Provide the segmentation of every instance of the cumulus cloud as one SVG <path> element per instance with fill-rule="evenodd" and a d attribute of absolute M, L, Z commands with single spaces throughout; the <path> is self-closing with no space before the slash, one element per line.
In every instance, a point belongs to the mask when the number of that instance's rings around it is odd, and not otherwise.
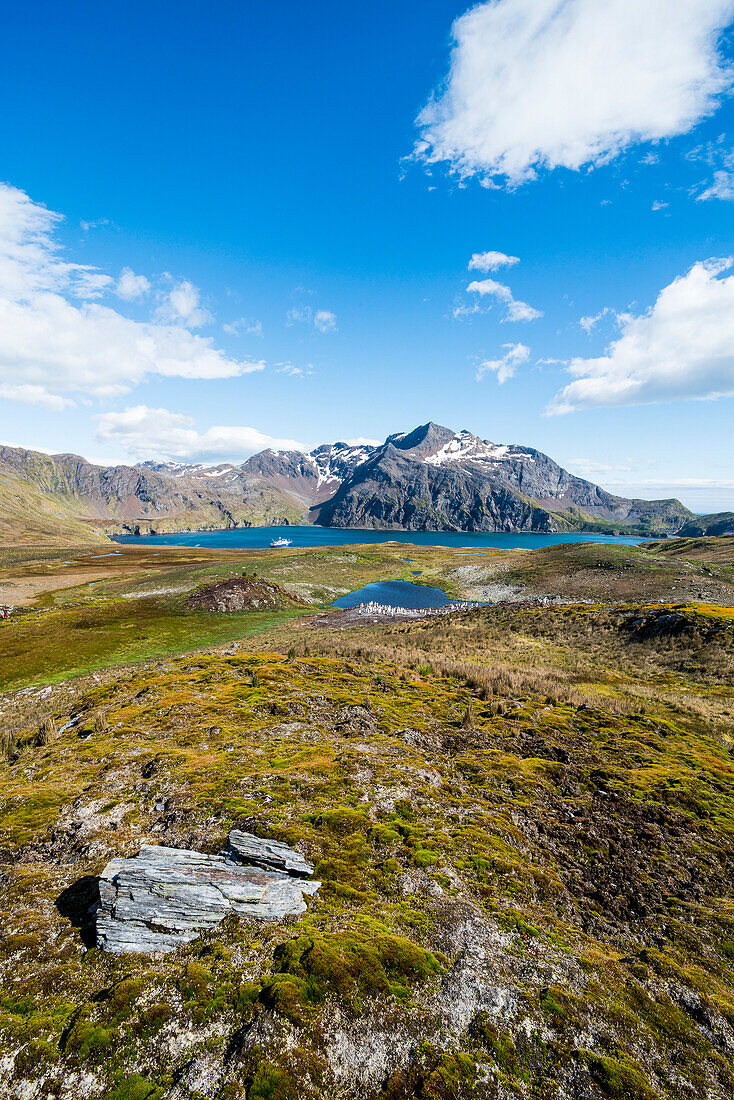
<path fill-rule="evenodd" d="M 213 320 L 211 313 L 200 305 L 200 290 L 188 280 L 182 280 L 171 288 L 156 312 L 156 317 L 161 321 L 173 324 L 182 324 L 189 328 L 196 328 L 209 323 Z"/>
<path fill-rule="evenodd" d="M 121 272 L 115 290 L 116 294 L 122 299 L 132 301 L 140 298 L 148 294 L 150 290 L 150 281 L 144 276 L 135 274 L 130 267 L 125 267 Z"/>
<path fill-rule="evenodd" d="M 120 412 L 108 412 L 98 416 L 98 428 L 95 436 L 96 442 L 116 445 L 137 460 L 149 458 L 206 461 L 241 461 L 249 455 L 268 448 L 279 450 L 303 450 L 302 444 L 290 439 L 278 439 L 247 426 L 214 426 L 201 433 L 195 430 L 193 418 L 161 408 L 137 405 Z"/>
<path fill-rule="evenodd" d="M 299 323 L 303 323 L 313 327 L 317 331 L 323 334 L 337 330 L 336 316 L 333 312 L 325 310 L 314 310 L 308 305 L 295 307 L 289 310 L 287 316 L 287 324 L 291 325 Z"/>
<path fill-rule="evenodd" d="M 476 371 L 476 380 L 481 381 L 484 376 L 491 372 L 495 373 L 499 384 L 502 384 L 514 376 L 519 365 L 528 361 L 530 354 L 530 349 L 521 343 L 502 345 L 506 350 L 502 358 L 495 360 L 486 360 L 480 363 Z"/>
<path fill-rule="evenodd" d="M 512 266 L 520 262 L 518 257 L 508 255 L 498 251 L 488 251 L 481 253 L 473 253 L 468 264 L 468 270 L 477 270 L 481 272 L 486 273 L 490 271 L 494 272 L 503 266 Z"/>
<path fill-rule="evenodd" d="M 564 167 L 575 170 L 607 161 L 631 144 L 669 138 L 689 131 L 699 119 L 711 113 L 731 83 L 731 72 L 718 53 L 718 37 L 734 15 L 734 0 L 603 0 L 488 0 L 473 7 L 453 23 L 453 47 L 445 89 L 430 100 L 417 119 L 422 136 L 415 152 L 426 162 L 445 162 L 462 176 L 478 174 L 487 182 L 498 176 L 514 187 L 534 178 L 540 168 Z"/>
<path fill-rule="evenodd" d="M 488 297 L 493 298 L 505 306 L 505 315 L 501 320 L 512 322 L 528 322 L 543 316 L 542 312 L 519 300 L 515 299 L 510 288 L 506 285 L 491 279 L 487 279 L 479 281 L 473 281 L 467 288 L 468 293 L 477 294 L 481 298 Z M 478 312 L 480 308 L 475 305 L 474 307 L 458 307 L 454 311 L 454 316 L 459 317 L 472 312 Z"/>
<path fill-rule="evenodd" d="M 556 396 L 545 412 L 559 414 L 592 407 L 636 405 L 681 399 L 711 399 L 734 394 L 734 275 L 722 277 L 733 265 L 734 257 L 697 262 L 686 274 L 677 278 L 661 291 L 654 305 L 640 316 L 620 315 L 621 336 L 611 343 L 604 356 L 590 359 L 574 358 L 567 369 L 576 378 Z"/>
<path fill-rule="evenodd" d="M 31 200 L 23 191 L 0 183 L 0 396 L 61 408 L 85 397 L 106 398 L 122 394 L 150 376 L 208 379 L 232 377 L 263 369 L 264 364 L 234 360 L 215 347 L 212 340 L 189 332 L 185 321 L 196 323 L 197 300 L 178 298 L 178 323 L 134 321 L 95 300 L 114 281 L 93 267 L 64 260 L 54 233 L 62 216 Z"/>

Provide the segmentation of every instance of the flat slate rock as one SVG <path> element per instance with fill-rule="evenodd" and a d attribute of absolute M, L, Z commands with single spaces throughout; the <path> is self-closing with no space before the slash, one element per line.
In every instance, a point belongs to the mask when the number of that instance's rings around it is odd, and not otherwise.
<path fill-rule="evenodd" d="M 243 865 L 226 856 L 209 855 L 190 850 L 144 845 L 137 857 L 115 858 L 107 864 L 100 878 L 100 903 L 96 925 L 98 946 L 110 952 L 169 952 L 197 938 L 203 931 L 217 926 L 231 910 L 241 916 L 264 920 L 277 920 L 306 911 L 304 895 L 314 895 L 321 883 L 295 878 L 283 872 Z"/>
<path fill-rule="evenodd" d="M 228 836 L 228 855 L 232 857 L 262 866 L 301 875 L 313 875 L 314 868 L 307 862 L 302 854 L 283 843 L 259 838 L 253 834 L 233 829 Z"/>

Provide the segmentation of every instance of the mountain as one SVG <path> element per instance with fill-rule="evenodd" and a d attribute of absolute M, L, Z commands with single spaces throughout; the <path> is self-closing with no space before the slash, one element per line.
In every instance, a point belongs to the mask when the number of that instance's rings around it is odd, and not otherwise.
<path fill-rule="evenodd" d="M 277 524 L 310 523 L 330 526 L 422 531 L 553 532 L 576 530 L 659 534 L 677 531 L 697 518 L 676 500 L 648 501 L 622 498 L 568 472 L 542 452 L 518 444 L 501 445 L 429 422 L 408 433 L 393 434 L 381 445 L 324 444 L 309 452 L 264 450 L 240 464 L 225 463 L 214 465 L 148 461 L 132 466 L 99 467 L 72 453 L 50 456 L 18 448 L 0 447 L 0 473 L 32 496 L 39 493 L 50 500 L 49 508 L 63 509 L 84 527 L 139 534 Z"/>
<path fill-rule="evenodd" d="M 678 533 L 682 537 L 719 536 L 729 536 L 734 535 L 734 512 L 729 511 L 720 513 L 693 517 L 685 523 Z"/>
<path fill-rule="evenodd" d="M 465 431 L 458 433 L 430 422 L 409 433 L 390 436 L 384 445 L 373 450 L 371 455 L 318 511 L 317 522 L 335 526 L 403 528 L 413 530 L 512 531 L 548 532 L 586 528 L 673 530 L 692 515 L 677 501 L 640 501 L 617 497 L 589 482 L 570 474 L 547 456 L 534 449 L 516 445 L 497 445 Z"/>
<path fill-rule="evenodd" d="M 0 475 L 12 481 L 18 500 L 30 501 L 40 491 L 50 508 L 63 508 L 80 522 L 104 528 L 105 532 L 144 534 L 159 531 L 212 529 L 298 521 L 304 508 L 296 501 L 261 480 L 243 478 L 238 468 L 222 467 L 212 470 L 175 464 L 147 463 L 137 466 L 99 467 L 74 454 L 47 455 L 27 450 L 0 446 Z M 11 507 L 9 523 L 15 513 Z"/>

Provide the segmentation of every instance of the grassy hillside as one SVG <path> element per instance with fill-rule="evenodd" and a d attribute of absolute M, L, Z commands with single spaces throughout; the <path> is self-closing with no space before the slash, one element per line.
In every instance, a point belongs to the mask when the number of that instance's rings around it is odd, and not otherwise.
<path fill-rule="evenodd" d="M 0 844 L 16 853 L 4 872 L 1 1025 L 15 1075 L 30 1083 L 82 1079 L 98 1097 L 316 1098 L 325 1095 L 381 1099 L 525 1096 L 542 1097 L 729 1097 L 734 1086 L 728 1043 L 734 1027 L 734 912 L 730 890 L 734 850 L 734 767 L 713 733 L 672 715 L 659 703 L 633 714 L 516 688 L 479 692 L 461 679 L 360 658 L 303 658 L 262 653 L 185 659 L 145 669 L 86 694 L 74 704 L 75 727 L 61 735 L 31 730 L 12 745 L 1 775 Z M 113 957 L 87 952 L 69 916 L 83 885 L 114 854 L 135 852 L 143 838 L 215 852 L 235 822 L 304 848 L 323 884 L 303 918 L 277 926 L 237 920 L 169 957 Z"/>
<path fill-rule="evenodd" d="M 6 545 L 26 545 L 29 541 L 28 518 L 38 506 L 46 520 L 38 531 L 31 525 L 30 538 L 43 538 L 47 545 L 82 545 L 91 539 L 83 534 L 88 528 L 108 534 L 164 532 L 270 524 L 284 522 L 297 523 L 303 521 L 304 505 L 291 494 L 264 484 L 251 483 L 241 493 L 225 494 L 220 499 L 208 483 L 197 485 L 124 466 L 104 469 L 74 455 L 48 455 L 23 449 L 0 446 L 0 476 L 7 487 L 7 493 L 0 493 L 0 533 Z M 73 523 L 81 522 L 80 536 L 73 543 Z M 57 527 L 50 519 L 56 515 L 66 523 Z"/>
<path fill-rule="evenodd" d="M 64 497 L 52 495 L 0 468 L 0 546 L 24 547 L 41 546 L 78 547 L 88 545 L 96 545 L 107 542 L 100 524 L 85 516 L 78 505 Z"/>
<path fill-rule="evenodd" d="M 681 536 L 685 537 L 708 536 L 734 536 L 734 512 L 730 511 L 694 517 L 683 525 L 680 529 Z"/>
<path fill-rule="evenodd" d="M 730 568 L 648 549 L 591 545 L 481 554 L 394 545 L 246 554 L 136 547 L 103 558 L 90 553 L 5 563 L 0 583 L 38 584 L 36 601 L 0 626 L 3 735 L 0 744 L 0 1094 L 19 1100 L 321 1100 L 700 1100 L 728 1100 L 734 1093 L 734 591 Z M 108 955 L 90 944 L 86 910 L 105 862 L 151 843 L 218 853 L 233 825 L 296 846 L 313 862 L 321 887 L 302 916 L 266 925 L 234 917 L 169 956 Z M 427 620 L 360 624 L 326 609 L 336 593 L 389 576 L 443 585 L 456 596 L 481 588 L 510 595 L 497 604 Z M 190 593 L 243 571 L 244 565 L 312 606 L 224 614 L 191 609 Z M 722 598 L 698 600 L 702 585 Z"/>
<path fill-rule="evenodd" d="M 734 535 L 724 537 L 697 537 L 668 539 L 644 544 L 644 548 L 671 558 L 681 558 L 707 562 L 734 565 Z"/>
<path fill-rule="evenodd" d="M 734 606 L 734 571 L 705 572 L 706 566 L 664 558 L 643 549 L 598 544 L 572 544 L 533 551 L 490 551 L 479 556 L 441 547 L 412 547 L 394 543 L 369 546 L 232 552 L 197 549 L 115 547 L 115 553 L 79 555 L 0 570 L 0 602 L 16 603 L 19 585 L 36 586 L 40 594 L 35 603 L 0 626 L 0 689 L 53 682 L 113 666 L 226 643 L 271 629 L 276 621 L 298 620 L 286 649 L 303 633 L 307 609 L 296 605 L 275 614 L 243 612 L 227 615 L 191 609 L 190 594 L 204 584 L 241 575 L 243 567 L 284 588 L 315 611 L 330 606 L 336 597 L 378 579 L 396 579 L 439 586 L 456 599 L 497 600 L 570 599 L 627 601 L 634 596 L 647 601 L 711 598 Z"/>

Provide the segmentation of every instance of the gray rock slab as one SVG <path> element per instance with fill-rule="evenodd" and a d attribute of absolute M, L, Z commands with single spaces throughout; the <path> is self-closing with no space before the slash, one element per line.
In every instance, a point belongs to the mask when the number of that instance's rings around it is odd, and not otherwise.
<path fill-rule="evenodd" d="M 264 920 L 275 920 L 302 913 L 306 908 L 304 895 L 314 895 L 319 888 L 320 882 L 297 879 L 283 872 L 247 866 L 225 856 L 209 855 L 190 850 L 145 845 L 136 857 L 112 859 L 105 868 L 100 879 L 100 905 L 97 915 L 97 943 L 103 949 L 114 953 L 127 952 L 171 951 L 197 937 L 203 931 L 216 927 L 231 910 L 241 916 Z"/>
<path fill-rule="evenodd" d="M 228 836 L 228 854 L 241 860 L 262 866 L 301 875 L 312 875 L 314 869 L 299 852 L 280 842 L 259 838 L 253 834 L 233 829 Z"/>

